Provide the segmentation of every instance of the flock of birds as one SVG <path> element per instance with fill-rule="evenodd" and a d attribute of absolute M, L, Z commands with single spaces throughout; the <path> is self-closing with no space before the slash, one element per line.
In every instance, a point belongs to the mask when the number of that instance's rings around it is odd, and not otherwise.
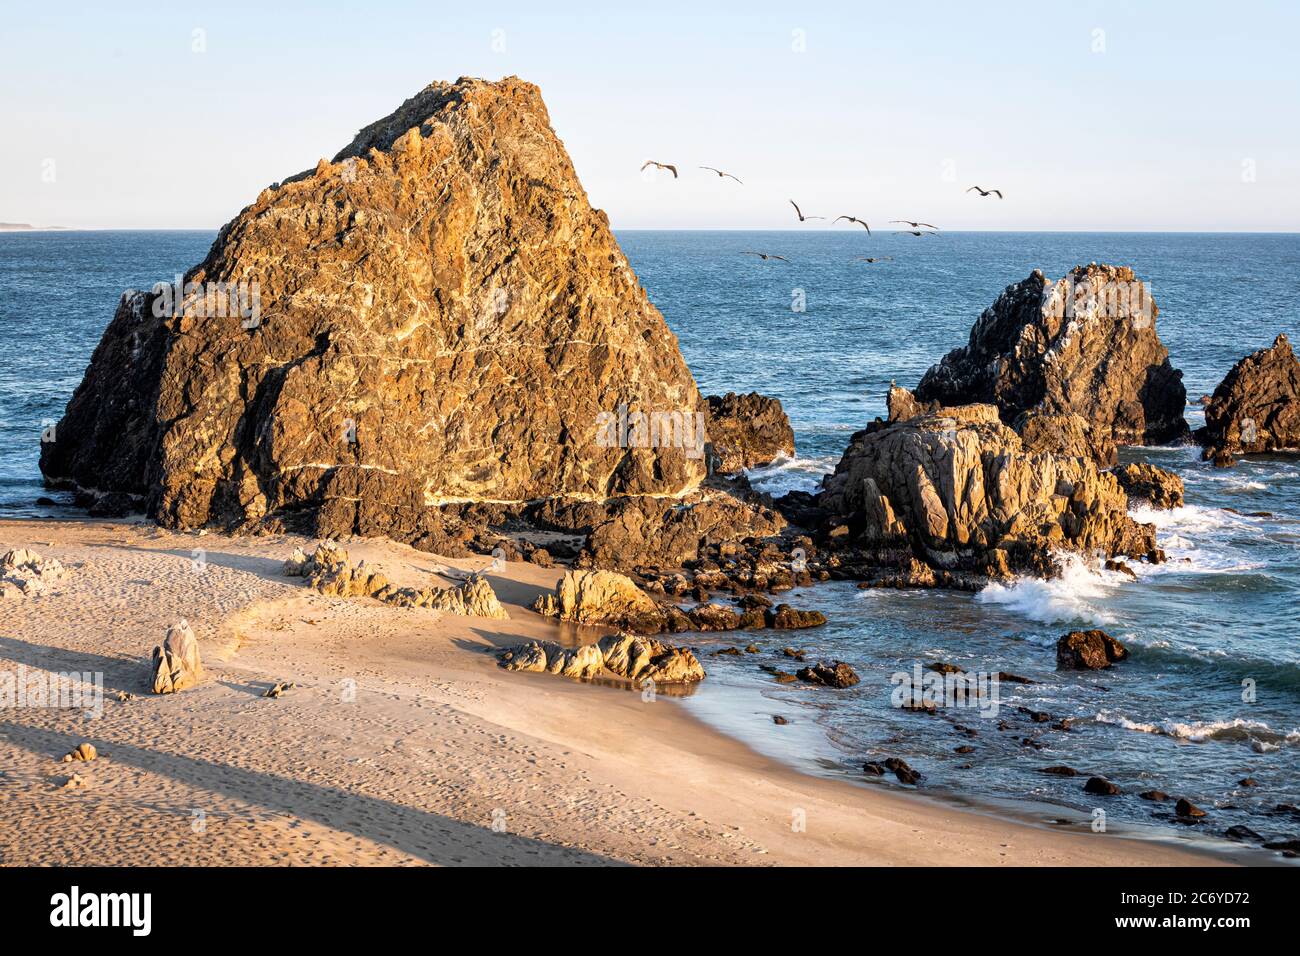
<path fill-rule="evenodd" d="M 897 234 L 919 237 L 937 236 L 940 231 L 938 226 L 925 222 L 908 220 L 890 220 L 889 224 L 907 225 L 909 229 L 893 231 Z M 641 168 L 642 172 L 651 167 L 670 172 L 675 180 L 679 177 L 678 166 L 648 159 Z M 866 220 L 858 216 L 840 215 L 833 220 L 832 225 L 842 220 L 863 226 L 868 236 L 872 235 L 870 226 Z M 798 204 L 792 198 L 790 202 L 800 223 L 815 220 L 826 220 L 825 216 L 804 214 Z M 973 184 L 966 192 L 977 192 L 981 198 L 995 195 L 1000 199 L 1004 198 L 1001 190 L 995 188 L 987 189 Z M 729 178 L 743 186 L 742 181 L 735 175 L 712 166 L 700 166 L 699 168 L 714 173 L 720 178 Z M 772 260 L 788 262 L 786 257 L 770 253 L 758 252 L 746 252 L 742 254 L 755 256 L 764 261 Z M 893 261 L 893 256 L 868 257 L 859 255 L 853 260 L 869 263 Z"/>

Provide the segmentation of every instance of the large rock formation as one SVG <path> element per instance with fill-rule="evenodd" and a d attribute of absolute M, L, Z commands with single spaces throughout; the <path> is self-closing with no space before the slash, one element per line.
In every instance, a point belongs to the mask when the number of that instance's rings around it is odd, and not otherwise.
<path fill-rule="evenodd" d="M 714 470 L 724 473 L 732 473 L 770 463 L 782 457 L 793 457 L 795 450 L 793 429 L 780 402 L 755 392 L 739 394 L 729 392 L 725 396 L 707 396 L 707 431 L 714 456 Z"/>
<path fill-rule="evenodd" d="M 446 532 L 438 504 L 468 500 L 516 503 L 570 496 L 586 500 L 689 493 L 705 475 L 702 399 L 665 322 L 646 296 L 599 210 L 592 209 L 534 85 L 510 78 L 432 84 L 362 132 L 332 159 L 269 188 L 221 230 L 206 259 L 187 274 L 179 297 L 169 287 L 125 294 L 54 436 L 42 449 L 41 468 L 51 481 L 137 497 L 166 526 L 190 528 L 212 523 L 244 529 L 292 524 L 316 535 L 387 535 L 408 540 Z"/>
<path fill-rule="evenodd" d="M 1186 396 L 1180 372 L 1172 368 L 1154 327 L 1158 310 L 1150 294 L 1129 268 L 1094 264 L 1077 267 L 1055 283 L 1036 270 L 1026 279 L 1008 287 L 974 324 L 967 346 L 954 350 L 926 372 L 915 391 L 916 401 L 950 406 L 973 403 L 994 403 L 1004 423 L 1014 426 L 1025 413 L 1080 416 L 1092 431 L 1089 441 L 1103 450 L 1110 441 L 1121 444 L 1153 444 L 1177 440 L 1188 432 L 1183 415 Z"/>
<path fill-rule="evenodd" d="M 1134 556 L 1154 554 L 1154 527 L 1137 523 L 1127 515 L 1127 497 L 1114 476 L 1084 458 L 1027 452 L 1017 434 L 999 420 L 998 409 L 990 404 L 937 409 L 904 421 L 880 422 L 854 435 L 834 474 L 828 477 L 816 504 L 832 517 L 828 544 L 850 552 L 844 562 L 898 567 L 918 583 L 956 583 L 934 577 L 928 570 L 998 576 L 1022 571 L 1049 575 L 1053 570 L 1052 551 L 1063 550 Z"/>
<path fill-rule="evenodd" d="M 1286 336 L 1278 335 L 1271 347 L 1254 352 L 1237 363 L 1216 389 L 1206 409 L 1206 425 L 1195 434 L 1205 447 L 1204 458 L 1227 461 L 1233 453 L 1258 453 L 1282 450 L 1300 450 L 1300 365 Z"/>

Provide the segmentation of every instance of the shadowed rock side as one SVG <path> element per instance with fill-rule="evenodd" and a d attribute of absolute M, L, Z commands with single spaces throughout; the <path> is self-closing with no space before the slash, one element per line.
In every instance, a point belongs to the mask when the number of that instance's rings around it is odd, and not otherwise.
<path fill-rule="evenodd" d="M 535 86 L 512 78 L 434 83 L 364 131 L 332 160 L 267 189 L 220 232 L 206 259 L 186 276 L 187 283 L 258 283 L 261 320 L 251 327 L 239 316 L 201 316 L 205 285 L 168 309 L 155 292 L 127 292 L 40 463 L 54 482 L 137 496 L 163 525 L 186 528 L 212 523 L 246 530 L 293 524 L 320 535 L 386 534 L 408 540 L 447 532 L 432 506 L 448 501 L 522 502 L 565 495 L 587 498 L 689 492 L 705 475 L 705 460 L 687 447 L 627 447 L 602 441 L 601 418 L 623 406 L 696 420 L 703 402 L 668 328 L 641 288 L 601 212 L 591 208 Z"/>
<path fill-rule="evenodd" d="M 969 585 L 974 577 L 1001 577 L 1021 572 L 1049 575 L 1055 572 L 1052 552 L 1061 550 L 1156 558 L 1154 526 L 1139 524 L 1127 515 L 1127 498 L 1114 475 L 1101 471 L 1088 459 L 1027 451 L 1018 435 L 999 420 L 998 409 L 990 405 L 970 405 L 935 410 L 904 421 L 880 422 L 854 435 L 846 452 L 815 503 L 821 514 L 821 543 L 840 551 L 839 566 L 866 580 L 899 585 Z"/>
<path fill-rule="evenodd" d="M 1205 446 L 1204 458 L 1229 465 L 1232 454 L 1300 450 L 1300 365 L 1285 334 L 1277 336 L 1272 346 L 1257 351 L 1239 361 L 1216 389 L 1206 409 L 1206 425 L 1196 432 L 1196 438 Z"/>
<path fill-rule="evenodd" d="M 733 473 L 770 463 L 781 457 L 793 458 L 795 450 L 793 430 L 780 402 L 755 392 L 740 394 L 730 392 L 723 396 L 706 397 L 708 420 L 707 432 L 714 456 L 714 470 L 723 473 Z"/>
<path fill-rule="evenodd" d="M 967 346 L 953 350 L 925 373 L 915 391 L 916 401 L 950 406 L 974 403 L 994 403 L 1004 423 L 1020 428 L 1021 415 L 1078 416 L 1088 425 L 1087 444 L 1097 450 L 1096 460 L 1105 466 L 1115 463 L 1109 444 L 1157 444 L 1176 440 L 1188 434 L 1184 414 L 1186 396 L 1180 373 L 1172 367 L 1154 326 L 1159 311 L 1148 291 L 1129 268 L 1094 264 L 1077 267 L 1056 283 L 1037 270 L 1024 280 L 1008 287 L 974 324 Z M 1036 441 L 1050 440 L 1052 429 L 1035 436 Z"/>

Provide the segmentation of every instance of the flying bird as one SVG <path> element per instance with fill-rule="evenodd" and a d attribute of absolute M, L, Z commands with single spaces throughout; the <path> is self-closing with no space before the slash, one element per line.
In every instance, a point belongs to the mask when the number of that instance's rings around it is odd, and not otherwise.
<path fill-rule="evenodd" d="M 912 227 L 912 229 L 919 229 L 923 227 L 937 231 L 938 227 L 928 223 L 904 220 L 895 220 L 889 222 L 892 224 L 906 224 Z"/>
<path fill-rule="evenodd" d="M 641 168 L 641 172 L 652 165 L 660 169 L 666 169 L 672 172 L 675 179 L 678 178 L 678 172 L 676 166 L 670 164 L 666 164 L 651 160 L 648 160 Z"/>
<path fill-rule="evenodd" d="M 1000 200 L 1003 196 L 1002 192 L 998 189 L 992 189 L 986 190 L 976 185 L 969 188 L 966 192 L 977 191 L 981 197 L 986 197 L 992 194 L 996 194 Z"/>
<path fill-rule="evenodd" d="M 792 200 L 790 200 L 790 204 L 794 207 L 798 216 L 800 223 L 810 219 L 825 219 L 825 216 L 805 216 L 801 211 L 797 204 Z"/>
<path fill-rule="evenodd" d="M 868 263 L 873 263 L 887 261 L 892 261 L 894 257 L 856 257 L 854 261 L 862 261 Z"/>
<path fill-rule="evenodd" d="M 862 225 L 870 236 L 871 232 L 869 225 L 865 221 L 853 216 L 842 215 L 836 218 L 835 223 L 842 219 Z"/>
<path fill-rule="evenodd" d="M 773 254 L 769 254 L 758 252 L 750 252 L 748 251 L 743 253 L 743 254 L 756 256 L 765 261 L 770 259 L 788 262 L 786 257 Z"/>
<path fill-rule="evenodd" d="M 938 234 L 932 231 L 910 230 L 905 230 L 901 231 L 896 231 L 896 234 L 905 234 L 919 237 L 924 236 L 934 236 Z"/>
<path fill-rule="evenodd" d="M 743 185 L 742 181 L 732 174 L 728 173 L 716 168 L 708 166 L 700 166 L 699 168 L 715 172 L 720 178 L 727 177 L 731 178 L 738 183 Z"/>

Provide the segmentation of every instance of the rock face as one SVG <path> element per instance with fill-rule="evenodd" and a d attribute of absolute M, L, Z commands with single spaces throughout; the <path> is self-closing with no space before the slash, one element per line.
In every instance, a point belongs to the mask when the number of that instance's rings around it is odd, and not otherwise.
<path fill-rule="evenodd" d="M 676 647 L 653 638 L 624 633 L 607 636 L 597 643 L 585 645 L 575 649 L 567 649 L 553 642 L 534 641 L 502 651 L 498 658 L 501 666 L 508 670 L 550 673 L 577 679 L 585 679 L 598 676 L 605 672 L 631 681 L 639 686 L 647 681 L 657 684 L 676 684 L 697 682 L 706 676 L 703 667 L 690 649 Z"/>
<path fill-rule="evenodd" d="M 1179 476 L 1147 463 L 1134 463 L 1114 470 L 1113 474 L 1131 500 L 1145 501 L 1155 508 L 1166 509 L 1181 507 L 1184 503 L 1184 482 Z"/>
<path fill-rule="evenodd" d="M 1286 336 L 1279 334 L 1271 347 L 1257 351 L 1239 361 L 1216 389 L 1206 408 L 1206 424 L 1195 436 L 1205 447 L 1204 456 L 1207 460 L 1239 453 L 1257 453 L 1284 450 L 1300 450 L 1300 365 Z"/>
<path fill-rule="evenodd" d="M 320 536 L 381 535 L 407 540 L 444 533 L 439 504 L 468 500 L 518 503 L 567 496 L 677 495 L 694 489 L 705 474 L 702 399 L 673 336 L 637 281 L 602 212 L 591 207 L 534 85 L 512 79 L 432 84 L 362 132 L 332 159 L 269 188 L 221 230 L 205 260 L 187 273 L 179 297 L 162 288 L 125 294 L 40 462 L 48 480 L 140 499 L 159 522 L 170 527 L 274 528 L 285 523 Z"/>
<path fill-rule="evenodd" d="M 152 656 L 152 689 L 155 694 L 175 693 L 197 685 L 202 680 L 203 672 L 197 642 L 192 630 L 184 620 L 169 628 L 163 644 L 154 648 Z"/>
<path fill-rule="evenodd" d="M 640 633 L 650 634 L 666 631 L 665 614 L 662 608 L 632 580 L 624 575 L 610 571 L 589 570 L 566 572 L 557 585 L 554 594 L 541 595 L 532 608 L 542 615 L 576 623 L 590 625 L 605 624 Z"/>
<path fill-rule="evenodd" d="M 19 548 L 8 551 L 0 559 L 0 598 L 43 594 L 60 581 L 64 574 L 64 568 L 57 559 L 41 557 L 29 549 Z"/>
<path fill-rule="evenodd" d="M 728 393 L 723 396 L 706 397 L 708 420 L 707 431 L 715 458 L 714 470 L 724 473 L 732 473 L 770 463 L 781 457 L 793 457 L 795 451 L 793 430 L 780 402 L 755 392 L 745 394 Z"/>
<path fill-rule="evenodd" d="M 956 349 L 925 373 L 914 393 L 918 403 L 937 402 L 946 406 L 974 403 L 994 403 L 1004 423 L 1014 424 L 1022 414 L 1079 415 L 1088 425 L 1099 448 L 1110 444 L 1156 444 L 1176 440 L 1188 432 L 1183 415 L 1186 396 L 1180 373 L 1173 368 L 1154 328 L 1158 310 L 1148 291 L 1129 268 L 1094 264 L 1077 267 L 1059 281 L 1049 281 L 1040 270 L 1006 289 L 976 321 L 967 346 Z"/>
<path fill-rule="evenodd" d="M 999 420 L 998 409 L 988 404 L 935 410 L 904 421 L 880 423 L 854 435 L 834 474 L 826 478 L 817 505 L 845 523 L 831 535 L 849 552 L 845 559 L 898 567 L 911 579 L 928 570 L 1004 577 L 1013 572 L 1051 573 L 1053 550 L 1101 551 L 1108 555 L 1146 556 L 1155 549 L 1154 526 L 1138 524 L 1127 515 L 1127 498 L 1115 478 L 1085 459 L 1027 452 L 1019 436 Z"/>
<path fill-rule="evenodd" d="M 1057 670 L 1093 670 L 1110 668 L 1112 664 L 1126 659 L 1130 654 L 1122 643 L 1099 628 L 1086 631 L 1074 631 L 1062 636 L 1057 642 Z"/>

